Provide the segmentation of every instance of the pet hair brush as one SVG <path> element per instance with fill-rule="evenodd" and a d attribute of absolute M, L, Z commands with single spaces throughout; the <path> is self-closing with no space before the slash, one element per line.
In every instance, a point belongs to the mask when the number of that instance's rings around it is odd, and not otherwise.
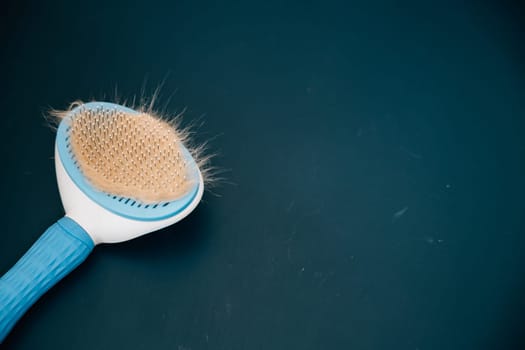
<path fill-rule="evenodd" d="M 83 261 L 97 244 L 123 242 L 173 224 L 184 218 L 198 205 L 204 191 L 204 181 L 196 153 L 183 145 L 188 135 L 152 113 L 104 102 L 74 103 L 69 110 L 57 114 L 60 120 L 55 142 L 55 163 L 58 185 L 65 212 L 65 216 L 49 227 L 27 252 L 0 280 L 0 343 L 4 339 L 17 321 L 36 300 Z"/>

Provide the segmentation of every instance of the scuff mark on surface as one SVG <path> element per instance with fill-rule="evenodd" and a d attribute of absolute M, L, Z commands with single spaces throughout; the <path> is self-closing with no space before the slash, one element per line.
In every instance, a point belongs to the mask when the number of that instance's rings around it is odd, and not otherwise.
<path fill-rule="evenodd" d="M 407 206 L 405 206 L 405 207 L 398 211 L 393 214 L 392 218 L 392 222 L 396 221 L 400 218 L 407 212 L 409 207 Z"/>

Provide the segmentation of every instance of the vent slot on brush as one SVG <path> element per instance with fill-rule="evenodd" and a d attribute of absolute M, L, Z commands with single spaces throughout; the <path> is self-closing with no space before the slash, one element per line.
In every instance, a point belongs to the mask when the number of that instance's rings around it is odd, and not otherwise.
<path fill-rule="evenodd" d="M 147 205 L 136 200 L 136 199 L 121 197 L 107 193 L 106 196 L 121 203 L 121 205 L 127 205 L 131 207 L 135 207 L 138 208 L 144 207 L 146 209 L 153 209 L 160 208 L 160 207 L 164 208 L 171 204 L 172 202 L 157 203 L 151 204 L 147 204 Z"/>

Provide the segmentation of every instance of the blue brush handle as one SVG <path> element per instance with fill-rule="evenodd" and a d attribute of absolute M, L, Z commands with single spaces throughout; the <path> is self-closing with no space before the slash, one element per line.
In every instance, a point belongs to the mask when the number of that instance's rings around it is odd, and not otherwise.
<path fill-rule="evenodd" d="M 18 320 L 31 305 L 35 303 L 38 298 L 76 267 L 85 260 L 94 247 L 94 243 L 88 234 L 74 221 L 68 217 L 64 217 L 47 229 L 43 235 L 39 238 L 27 252 L 0 280 L 0 344 Z"/>

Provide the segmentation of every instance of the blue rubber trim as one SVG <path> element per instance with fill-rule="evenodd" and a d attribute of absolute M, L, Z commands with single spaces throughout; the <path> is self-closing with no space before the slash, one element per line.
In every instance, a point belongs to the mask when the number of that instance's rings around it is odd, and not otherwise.
<path fill-rule="evenodd" d="M 78 240 L 84 244 L 88 249 L 94 249 L 94 243 L 91 237 L 85 230 L 72 219 L 66 216 L 58 220 L 56 224 L 60 226 L 65 233 Z"/>
<path fill-rule="evenodd" d="M 40 237 L 19 261 L 0 279 L 0 344 L 19 319 L 36 300 L 77 266 L 85 260 L 94 247 L 94 243 L 88 234 L 74 221 L 68 217 L 64 217 L 47 229 L 44 234 Z"/>
<path fill-rule="evenodd" d="M 73 109 L 61 122 L 57 131 L 57 135 L 56 142 L 59 155 L 66 172 L 78 188 L 91 199 L 99 205 L 112 212 L 120 216 L 136 220 L 145 221 L 153 221 L 160 220 L 174 216 L 184 210 L 194 199 L 198 193 L 200 176 L 198 167 L 195 162 L 189 151 L 182 145 L 182 152 L 188 164 L 190 171 L 190 178 L 194 179 L 195 184 L 188 193 L 176 200 L 169 201 L 146 205 L 137 203 L 134 198 L 125 198 L 116 196 L 100 191 L 92 186 L 85 177 L 77 164 L 69 144 L 69 129 L 72 119 L 78 113 L 85 109 L 96 110 L 119 110 L 131 114 L 139 114 L 139 112 L 123 106 L 106 102 L 91 102 L 79 106 Z"/>

